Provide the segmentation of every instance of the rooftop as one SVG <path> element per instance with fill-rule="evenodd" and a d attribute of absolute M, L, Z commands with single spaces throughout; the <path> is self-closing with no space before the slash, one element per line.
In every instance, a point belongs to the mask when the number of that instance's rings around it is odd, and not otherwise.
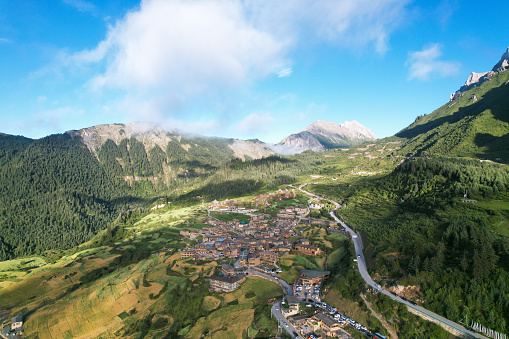
<path fill-rule="evenodd" d="M 296 296 L 292 295 L 288 295 L 287 297 L 287 301 L 289 305 L 294 304 L 299 304 L 299 302 Z"/>
<path fill-rule="evenodd" d="M 314 270 L 308 270 L 306 269 L 301 271 L 301 275 L 310 278 L 316 278 L 325 276 L 330 274 L 330 271 Z"/>
<path fill-rule="evenodd" d="M 213 275 L 209 278 L 212 280 L 220 281 L 228 283 L 234 283 L 244 278 L 245 276 L 244 274 L 241 274 L 230 277 L 226 277 L 222 276 Z"/>
<path fill-rule="evenodd" d="M 315 315 L 316 319 L 317 319 L 322 322 L 329 327 L 333 326 L 338 324 L 339 323 L 332 318 L 322 313 L 319 313 Z"/>

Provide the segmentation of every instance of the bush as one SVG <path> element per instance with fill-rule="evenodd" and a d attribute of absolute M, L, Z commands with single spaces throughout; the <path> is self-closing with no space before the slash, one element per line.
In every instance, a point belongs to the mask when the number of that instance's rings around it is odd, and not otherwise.
<path fill-rule="evenodd" d="M 256 296 L 256 293 L 251 291 L 249 293 L 248 291 L 245 295 L 245 298 L 248 299 L 252 298 Z"/>

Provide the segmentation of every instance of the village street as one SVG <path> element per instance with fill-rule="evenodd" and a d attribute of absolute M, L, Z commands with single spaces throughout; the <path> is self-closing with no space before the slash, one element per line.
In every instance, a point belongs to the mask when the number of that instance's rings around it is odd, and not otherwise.
<path fill-rule="evenodd" d="M 295 328 L 288 322 L 287 322 L 282 313 L 281 308 L 281 301 L 279 301 L 271 307 L 271 313 L 277 320 L 280 325 L 280 327 L 288 332 L 292 338 L 298 338 L 303 339 L 297 332 Z M 275 282 L 279 284 L 282 288 L 285 296 L 289 295 L 293 295 L 293 290 L 291 286 L 285 281 L 279 278 L 271 276 L 267 274 L 248 268 L 248 274 L 254 276 L 258 276 Z"/>

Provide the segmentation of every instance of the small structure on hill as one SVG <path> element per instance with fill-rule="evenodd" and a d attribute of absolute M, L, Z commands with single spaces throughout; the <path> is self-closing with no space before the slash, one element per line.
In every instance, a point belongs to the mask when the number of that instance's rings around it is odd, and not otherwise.
<path fill-rule="evenodd" d="M 247 276 L 243 274 L 239 274 L 234 276 L 229 277 L 213 275 L 210 278 L 210 290 L 217 292 L 231 292 L 235 290 L 241 286 L 242 282 L 244 282 Z"/>
<path fill-rule="evenodd" d="M 308 270 L 306 269 L 301 271 L 301 276 L 299 279 L 299 283 L 305 285 L 321 284 L 322 282 L 330 276 L 330 271 L 314 270 Z"/>
<path fill-rule="evenodd" d="M 321 254 L 321 251 L 318 247 L 310 245 L 296 244 L 295 246 L 295 250 L 301 253 L 306 255 L 310 255 L 315 256 Z"/>

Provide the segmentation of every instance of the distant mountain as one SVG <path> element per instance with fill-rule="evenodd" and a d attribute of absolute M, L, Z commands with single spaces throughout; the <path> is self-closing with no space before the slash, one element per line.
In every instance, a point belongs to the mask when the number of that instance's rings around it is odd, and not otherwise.
<path fill-rule="evenodd" d="M 350 147 L 368 141 L 373 141 L 377 139 L 375 135 L 367 128 L 355 120 L 351 122 L 346 121 L 345 123 L 339 125 L 335 123 L 318 120 L 313 123 L 304 129 L 283 139 L 279 144 L 301 150 L 301 151 L 309 149 L 316 151 L 322 151 L 328 149 Z"/>
<path fill-rule="evenodd" d="M 173 131 L 167 131 L 148 123 L 101 125 L 49 136 L 37 140 L 0 133 L 0 226 L 0 260 L 56 249 L 66 249 L 83 243 L 119 218 L 138 208 L 147 208 L 156 198 L 197 181 L 200 182 L 217 171 L 230 160 L 245 160 L 270 156 L 274 154 L 260 142 L 186 135 Z"/>
<path fill-rule="evenodd" d="M 160 128 L 156 124 L 148 122 L 135 122 L 127 124 L 111 124 L 99 125 L 78 130 L 67 131 L 66 133 L 73 137 L 78 136 L 93 154 L 97 155 L 105 143 L 111 140 L 118 146 L 126 140 L 134 139 L 143 144 L 148 157 L 150 158 L 150 153 L 153 149 L 158 148 L 167 153 L 167 148 L 173 144 L 178 144 L 186 159 L 192 160 L 194 155 L 198 153 L 208 154 L 211 162 L 223 161 L 238 158 L 243 160 L 250 159 L 257 159 L 275 154 L 264 143 L 257 140 L 242 140 L 227 138 L 209 137 L 193 134 Z M 224 158 L 218 158 L 216 151 L 223 154 Z"/>
<path fill-rule="evenodd" d="M 419 117 L 410 125 L 395 135 L 407 139 L 401 150 L 411 153 L 434 155 L 461 156 L 468 156 L 492 159 L 503 162 L 509 162 L 509 73 L 509 48 L 490 72 L 484 73 L 472 73 L 465 84 L 449 102 L 430 114 Z"/>

